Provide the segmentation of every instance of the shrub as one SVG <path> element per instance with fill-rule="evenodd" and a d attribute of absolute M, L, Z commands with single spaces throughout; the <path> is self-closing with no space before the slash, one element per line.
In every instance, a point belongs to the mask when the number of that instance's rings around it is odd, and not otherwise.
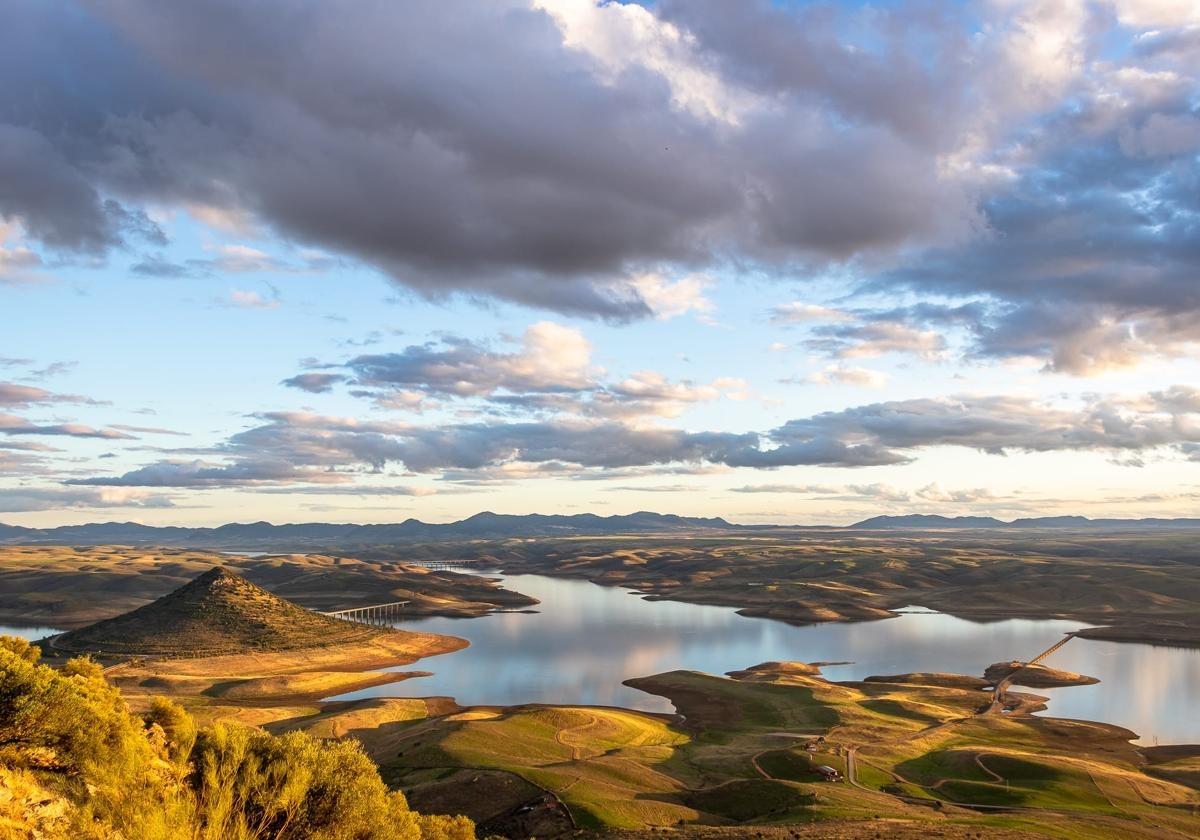
<path fill-rule="evenodd" d="M 165 697 L 154 697 L 150 709 L 143 718 L 150 727 L 157 727 L 162 731 L 163 744 L 167 755 L 174 763 L 183 764 L 187 762 L 197 738 L 197 729 L 194 721 L 188 713 L 176 703 Z"/>
<path fill-rule="evenodd" d="M 323 742 L 297 732 L 277 738 L 257 729 L 221 724 L 199 732 L 187 711 L 165 698 L 156 698 L 143 719 L 133 715 L 97 664 L 87 659 L 70 660 L 60 671 L 38 663 L 38 649 L 18 640 L 0 636 L 0 836 L 41 836 L 50 840 L 105 840 L 116 837 L 162 840 L 474 840 L 474 825 L 465 818 L 420 815 L 410 810 L 402 794 L 389 791 L 357 741 Z"/>

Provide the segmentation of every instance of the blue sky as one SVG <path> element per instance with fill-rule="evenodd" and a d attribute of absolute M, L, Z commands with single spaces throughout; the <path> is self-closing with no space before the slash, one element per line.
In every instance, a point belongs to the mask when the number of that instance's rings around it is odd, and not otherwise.
<path fill-rule="evenodd" d="M 204 16 L 132 3 L 14 4 L 5 68 L 18 81 L 0 94 L 0 233 L 0 522 L 42 525 L 110 519 L 205 524 L 234 520 L 448 521 L 485 509 L 516 513 L 657 510 L 770 522 L 846 522 L 881 512 L 1190 516 L 1200 492 L 1199 237 L 1200 19 L 1188 2 L 803 5 L 660 3 L 649 6 L 546 1 L 479 6 L 315 7 L 284 16 L 282 6 L 213 3 Z"/>

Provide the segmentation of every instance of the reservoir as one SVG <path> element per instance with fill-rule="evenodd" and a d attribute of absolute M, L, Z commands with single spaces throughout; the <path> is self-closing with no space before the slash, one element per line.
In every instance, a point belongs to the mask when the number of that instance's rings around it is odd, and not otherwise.
<path fill-rule="evenodd" d="M 935 671 L 979 675 L 992 662 L 1033 658 L 1068 632 L 1088 625 L 1077 621 L 1012 619 L 983 623 L 920 610 L 882 621 L 794 626 L 772 620 L 739 616 L 732 608 L 646 600 L 627 590 L 583 581 L 532 575 L 501 576 L 505 586 L 540 599 L 536 613 L 503 613 L 472 619 L 429 618 L 398 624 L 401 628 L 459 636 L 470 641 L 470 648 L 394 669 L 433 671 L 433 675 L 340 695 L 334 700 L 378 696 L 453 696 L 461 705 L 542 703 L 611 705 L 658 712 L 674 711 L 666 700 L 621 685 L 625 679 L 683 668 L 719 674 L 771 660 L 854 663 L 823 668 L 830 680 L 855 680 L 874 675 Z M 1052 689 L 1016 689 L 1050 697 L 1048 715 L 1118 724 L 1138 733 L 1140 744 L 1200 743 L 1200 650 L 1075 639 L 1045 660 L 1048 666 L 1098 677 L 1100 684 Z"/>

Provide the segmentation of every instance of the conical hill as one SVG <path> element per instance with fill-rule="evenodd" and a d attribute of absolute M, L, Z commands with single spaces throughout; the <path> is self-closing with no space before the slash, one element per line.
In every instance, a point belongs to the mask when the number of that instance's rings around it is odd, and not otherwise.
<path fill-rule="evenodd" d="M 360 642 L 389 631 L 317 614 L 276 596 L 222 567 L 215 567 L 180 588 L 135 610 L 53 638 L 49 644 L 56 650 L 71 653 L 194 657 L 235 653 L 274 652 Z"/>

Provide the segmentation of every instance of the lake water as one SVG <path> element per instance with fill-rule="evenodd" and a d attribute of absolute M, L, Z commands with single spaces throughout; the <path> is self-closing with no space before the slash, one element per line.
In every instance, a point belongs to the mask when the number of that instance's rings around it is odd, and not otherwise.
<path fill-rule="evenodd" d="M 982 623 L 921 611 L 882 621 L 797 627 L 771 620 L 742 617 L 729 608 L 644 600 L 628 590 L 542 576 L 514 575 L 502 578 L 507 587 L 539 598 L 538 614 L 505 613 L 470 619 L 428 618 L 396 625 L 403 628 L 459 636 L 471 641 L 471 647 L 394 670 L 432 670 L 435 675 L 340 695 L 336 700 L 376 696 L 452 696 L 465 705 L 539 703 L 612 705 L 651 711 L 673 711 L 668 701 L 621 685 L 624 679 L 682 668 L 720 674 L 770 660 L 849 661 L 854 664 L 828 667 L 823 672 L 834 681 L 926 670 L 979 675 L 992 662 L 1032 658 L 1068 632 L 1088 625 L 1074 621 L 1017 619 Z M 1032 690 L 1050 697 L 1048 715 L 1117 723 L 1138 733 L 1143 743 L 1200 743 L 1200 650 L 1075 639 L 1047 659 L 1046 665 L 1098 677 L 1100 685 Z"/>
<path fill-rule="evenodd" d="M 51 635 L 61 632 L 61 630 L 51 628 L 35 626 L 22 626 L 18 627 L 14 626 L 0 625 L 0 636 L 14 636 L 26 639 L 32 641 L 43 639 Z"/>

